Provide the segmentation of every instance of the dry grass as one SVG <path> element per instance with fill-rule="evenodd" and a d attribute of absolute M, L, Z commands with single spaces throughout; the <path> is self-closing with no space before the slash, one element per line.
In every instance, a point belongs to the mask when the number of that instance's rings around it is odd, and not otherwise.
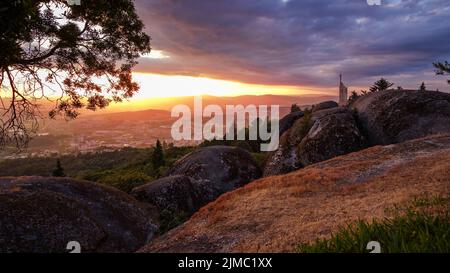
<path fill-rule="evenodd" d="M 387 208 L 404 204 L 419 197 L 436 196 L 450 196 L 450 136 L 436 136 L 391 146 L 379 146 L 326 161 L 286 175 L 270 177 L 258 180 L 232 192 L 226 193 L 214 202 L 204 207 L 186 223 L 144 247 L 141 251 L 184 252 L 292 252 L 297 244 L 311 242 L 318 238 L 327 238 L 340 227 L 360 219 L 367 220 L 388 217 Z"/>

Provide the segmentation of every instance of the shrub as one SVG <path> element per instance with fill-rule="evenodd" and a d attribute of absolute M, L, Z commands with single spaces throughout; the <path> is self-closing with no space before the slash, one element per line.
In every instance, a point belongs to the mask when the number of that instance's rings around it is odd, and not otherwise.
<path fill-rule="evenodd" d="M 123 169 L 121 170 L 106 170 L 92 171 L 83 175 L 81 178 L 87 180 L 93 181 L 105 185 L 113 187 L 128 193 L 134 188 L 141 185 L 148 183 L 154 180 L 154 178 L 141 171 L 137 170 L 130 169 L 130 170 Z"/>
<path fill-rule="evenodd" d="M 189 217 L 187 213 L 183 211 L 177 211 L 177 212 L 166 209 L 160 212 L 160 226 L 158 232 L 158 233 L 162 234 L 165 233 L 171 229 L 185 222 Z"/>

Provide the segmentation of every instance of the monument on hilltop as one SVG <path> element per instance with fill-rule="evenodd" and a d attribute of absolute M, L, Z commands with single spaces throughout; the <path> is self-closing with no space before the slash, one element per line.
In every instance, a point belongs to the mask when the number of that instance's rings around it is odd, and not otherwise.
<path fill-rule="evenodd" d="M 343 106 L 347 105 L 348 99 L 348 89 L 344 84 L 342 81 L 342 74 L 340 74 L 339 94 L 339 106 Z"/>

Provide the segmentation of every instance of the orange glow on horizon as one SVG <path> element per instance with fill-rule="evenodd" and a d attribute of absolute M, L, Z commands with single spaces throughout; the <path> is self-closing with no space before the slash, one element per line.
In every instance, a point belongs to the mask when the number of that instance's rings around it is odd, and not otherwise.
<path fill-rule="evenodd" d="M 338 91 L 328 88 L 266 85 L 242 83 L 235 81 L 215 79 L 211 78 L 177 75 L 168 75 L 133 72 L 133 79 L 140 85 L 140 89 L 129 101 L 125 101 L 121 103 L 112 103 L 105 111 L 121 111 L 151 109 L 169 109 L 168 105 L 172 105 L 176 101 L 183 97 L 188 97 L 201 95 L 204 96 L 229 97 L 233 97 L 245 95 L 253 95 L 257 96 L 264 95 L 288 95 L 292 96 L 311 95 L 328 95 Z"/>
<path fill-rule="evenodd" d="M 163 98 L 188 96 L 207 95 L 213 96 L 228 97 L 244 95 L 265 95 L 269 94 L 276 95 L 293 95 L 320 94 L 320 93 L 327 94 L 329 90 L 305 87 L 291 86 L 280 86 L 268 85 L 250 84 L 233 81 L 215 79 L 204 77 L 199 77 L 175 75 L 168 75 L 152 74 L 133 72 L 133 78 L 141 87 L 139 92 L 134 96 L 132 100 L 136 100 L 150 98 Z"/>
<path fill-rule="evenodd" d="M 118 103 L 113 103 L 108 107 L 101 111 L 122 111 L 152 109 L 168 109 L 170 105 L 184 97 L 200 96 L 233 97 L 247 95 L 261 96 L 262 95 L 287 95 L 291 96 L 314 95 L 329 95 L 338 92 L 332 88 L 327 88 L 273 85 L 252 84 L 229 80 L 224 80 L 205 77 L 201 77 L 178 75 L 167 75 L 137 72 L 133 72 L 133 78 L 140 86 L 140 90 L 129 100 Z M 47 93 L 47 97 L 56 99 L 60 95 L 54 95 L 51 90 Z M 0 92 L 6 92 L 2 96 L 7 99 L 8 92 L 7 88 L 2 88 Z M 56 85 L 49 84 L 54 90 L 58 89 Z M 103 80 L 99 79 L 100 83 Z"/>

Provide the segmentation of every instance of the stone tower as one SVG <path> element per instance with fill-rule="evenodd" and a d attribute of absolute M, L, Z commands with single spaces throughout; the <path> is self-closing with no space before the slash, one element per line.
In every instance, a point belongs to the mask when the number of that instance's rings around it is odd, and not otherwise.
<path fill-rule="evenodd" d="M 340 75 L 339 93 L 339 106 L 343 106 L 347 105 L 348 97 L 348 88 L 343 84 L 342 79 L 342 75 Z"/>

